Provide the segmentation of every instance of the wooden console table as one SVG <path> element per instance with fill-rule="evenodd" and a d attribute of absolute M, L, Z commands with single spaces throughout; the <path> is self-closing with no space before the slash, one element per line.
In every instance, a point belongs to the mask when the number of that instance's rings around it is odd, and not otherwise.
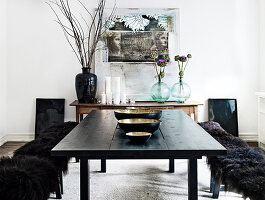
<path fill-rule="evenodd" d="M 80 103 L 76 100 L 69 105 L 71 106 L 75 106 L 76 108 L 76 122 L 80 122 L 83 118 L 83 114 L 87 114 L 91 112 L 93 110 L 109 110 L 113 109 L 114 110 L 119 109 L 123 109 L 127 107 L 150 107 L 150 109 L 181 109 L 189 115 L 194 114 L 194 121 L 198 122 L 198 107 L 199 105 L 203 105 L 202 103 L 190 102 L 185 103 L 169 102 L 161 103 L 146 101 L 138 101 L 133 104 L 121 104 L 117 105 L 111 104 L 92 104 Z"/>

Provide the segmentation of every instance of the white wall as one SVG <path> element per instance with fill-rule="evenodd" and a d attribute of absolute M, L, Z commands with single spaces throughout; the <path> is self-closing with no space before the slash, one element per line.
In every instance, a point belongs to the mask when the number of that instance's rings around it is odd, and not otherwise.
<path fill-rule="evenodd" d="M 2 0 L 4 1 L 0 1 L 0 28 L 1 26 L 0 33 L 0 146 L 2 142 L 5 135 L 5 129 L 6 125 L 5 121 L 6 109 L 6 0 Z"/>
<path fill-rule="evenodd" d="M 211 98 L 238 98 L 239 129 L 241 133 L 256 133 L 257 127 L 256 106 L 254 93 L 258 87 L 259 62 L 258 58 L 258 38 L 259 34 L 258 23 L 258 0 L 178 0 L 164 0 L 162 5 L 160 0 L 132 1 L 117 0 L 117 6 L 122 8 L 135 7 L 147 8 L 151 5 L 158 8 L 163 7 L 180 8 L 180 48 L 182 53 L 191 53 L 193 57 L 185 74 L 185 79 L 190 85 L 192 89 L 192 99 L 204 102 L 205 106 L 199 109 L 199 121 L 207 120 L 207 110 L 206 99 Z M 34 132 L 35 108 L 35 97 L 53 97 L 66 99 L 66 120 L 74 120 L 75 115 L 74 108 L 68 106 L 76 97 L 74 87 L 74 79 L 76 74 L 81 71 L 80 66 L 65 40 L 61 30 L 54 21 L 55 17 L 43 0 L 9 0 L 7 4 L 7 17 L 8 21 L 7 32 L 8 38 L 7 53 L 7 102 L 6 107 L 8 111 L 7 115 L 6 134 L 25 134 Z M 89 2 L 91 9 L 96 6 L 92 4 L 95 0 Z M 112 6 L 112 0 L 108 7 Z"/>
<path fill-rule="evenodd" d="M 264 13 L 265 7 L 265 2 L 264 0 L 260 0 L 259 3 L 260 4 L 259 6 L 260 12 L 259 10 L 260 18 L 259 16 L 260 22 L 260 57 L 260 65 L 259 88 L 258 92 L 259 91 L 265 92 L 265 11 Z"/>

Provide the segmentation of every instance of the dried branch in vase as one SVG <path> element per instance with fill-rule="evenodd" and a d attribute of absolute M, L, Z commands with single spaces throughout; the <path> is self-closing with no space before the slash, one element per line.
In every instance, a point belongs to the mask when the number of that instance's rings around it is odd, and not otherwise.
<path fill-rule="evenodd" d="M 103 22 L 103 15 L 105 7 L 106 0 L 99 0 L 98 5 L 96 9 L 94 14 L 91 13 L 83 3 L 79 0 L 77 0 L 85 12 L 89 17 L 92 22 L 88 23 L 83 15 L 79 13 L 81 18 L 82 19 L 78 19 L 77 17 L 73 12 L 68 0 L 56 0 L 47 2 L 50 7 L 54 13 L 57 19 L 57 23 L 59 24 L 63 31 L 66 39 L 76 56 L 82 67 L 83 68 L 91 68 L 91 66 L 95 52 L 97 49 L 97 45 L 100 40 L 107 29 Z M 115 4 L 111 13 L 109 17 L 110 20 L 113 16 L 116 8 Z"/>

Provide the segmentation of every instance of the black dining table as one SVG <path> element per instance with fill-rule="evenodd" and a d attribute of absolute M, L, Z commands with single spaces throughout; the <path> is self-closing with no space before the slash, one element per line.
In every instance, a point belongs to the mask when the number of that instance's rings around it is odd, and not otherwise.
<path fill-rule="evenodd" d="M 197 160 L 202 158 L 202 156 L 214 156 L 226 154 L 227 150 L 203 129 L 184 112 L 181 110 L 163 110 L 162 113 L 160 129 L 156 131 L 146 143 L 142 144 L 138 144 L 132 143 L 121 129 L 117 127 L 117 121 L 112 110 L 96 110 L 87 115 L 73 130 L 52 149 L 51 154 L 53 156 L 80 157 L 80 200 L 90 200 L 89 160 L 96 159 L 106 160 L 107 159 L 170 159 L 170 171 L 175 171 L 171 168 L 174 167 L 174 159 L 188 159 L 188 200 L 198 200 Z"/>

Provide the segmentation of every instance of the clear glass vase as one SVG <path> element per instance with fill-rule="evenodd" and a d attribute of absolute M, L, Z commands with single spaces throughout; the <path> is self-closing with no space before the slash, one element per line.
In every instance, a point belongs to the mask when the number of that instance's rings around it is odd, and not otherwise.
<path fill-rule="evenodd" d="M 169 86 L 165 83 L 161 82 L 163 81 L 159 81 L 153 85 L 151 89 L 151 96 L 153 100 L 159 103 L 162 103 L 168 100 L 170 96 L 170 90 Z"/>
<path fill-rule="evenodd" d="M 186 83 L 183 80 L 183 76 L 180 76 L 179 79 L 179 81 L 172 86 L 171 91 L 171 95 L 175 101 L 176 100 L 179 103 L 183 103 L 188 99 L 189 99 L 191 92 L 190 86 Z"/>

